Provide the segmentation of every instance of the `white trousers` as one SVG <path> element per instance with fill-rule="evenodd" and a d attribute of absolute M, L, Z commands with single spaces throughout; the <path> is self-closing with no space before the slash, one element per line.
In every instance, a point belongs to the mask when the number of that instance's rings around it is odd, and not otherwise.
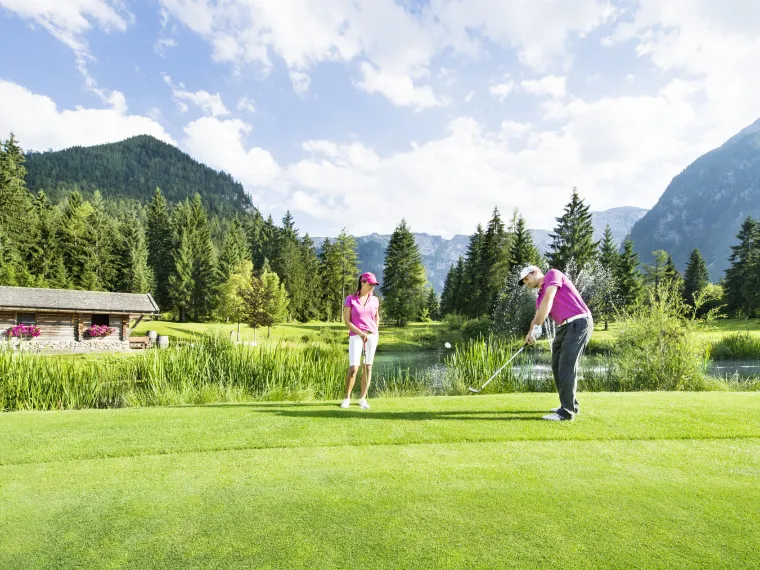
<path fill-rule="evenodd" d="M 376 333 L 369 333 L 367 339 L 366 346 L 361 337 L 362 336 L 354 335 L 349 337 L 349 365 L 358 367 L 361 363 L 361 355 L 364 350 L 364 364 L 372 364 L 380 336 Z"/>

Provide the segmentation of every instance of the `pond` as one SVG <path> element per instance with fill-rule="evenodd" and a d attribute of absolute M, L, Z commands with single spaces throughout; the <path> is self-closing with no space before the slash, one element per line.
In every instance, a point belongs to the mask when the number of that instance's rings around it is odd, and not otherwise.
<path fill-rule="evenodd" d="M 453 351 L 439 350 L 429 351 L 398 351 L 378 352 L 375 358 L 374 372 L 378 377 L 399 369 L 407 370 L 412 374 L 419 373 L 443 366 L 447 355 Z M 720 378 L 734 377 L 738 376 L 744 378 L 760 376 L 760 360 L 724 360 L 720 361 L 712 361 L 707 365 L 706 374 Z M 585 370 L 600 372 L 607 368 L 604 358 L 588 356 L 582 360 L 581 373 Z M 534 357 L 530 357 L 528 366 L 532 372 L 542 375 L 551 373 L 550 362 L 546 356 L 538 360 Z M 526 370 L 526 362 L 519 362 L 519 357 L 515 361 L 515 370 Z"/>

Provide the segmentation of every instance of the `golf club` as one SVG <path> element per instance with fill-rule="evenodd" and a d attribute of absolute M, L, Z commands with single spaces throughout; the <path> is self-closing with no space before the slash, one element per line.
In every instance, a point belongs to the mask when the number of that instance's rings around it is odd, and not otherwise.
<path fill-rule="evenodd" d="M 467 389 L 472 393 L 480 393 L 500 372 L 529 344 L 524 343 L 519 350 L 490 377 L 480 388 L 476 388 L 470 387 Z"/>

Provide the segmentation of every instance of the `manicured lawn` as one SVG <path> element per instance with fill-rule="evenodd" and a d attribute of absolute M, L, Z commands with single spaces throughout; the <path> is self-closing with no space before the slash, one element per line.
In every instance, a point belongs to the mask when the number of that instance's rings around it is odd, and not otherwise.
<path fill-rule="evenodd" d="M 557 400 L 553 394 L 374 399 L 370 411 L 338 409 L 337 403 L 265 403 L 195 407 L 0 414 L 0 568 L 544 568 L 570 564 L 574 568 L 760 568 L 760 417 L 759 393 L 633 393 L 625 394 L 581 394 L 582 413 L 576 422 L 552 423 L 537 419 Z"/>

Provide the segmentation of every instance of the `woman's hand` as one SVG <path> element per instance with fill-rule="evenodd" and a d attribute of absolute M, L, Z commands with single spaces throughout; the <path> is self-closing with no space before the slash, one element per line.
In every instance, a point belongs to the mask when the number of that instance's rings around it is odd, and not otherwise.
<path fill-rule="evenodd" d="M 366 343 L 368 339 L 368 335 L 366 332 L 362 331 L 361 330 L 360 335 L 364 343 Z"/>

